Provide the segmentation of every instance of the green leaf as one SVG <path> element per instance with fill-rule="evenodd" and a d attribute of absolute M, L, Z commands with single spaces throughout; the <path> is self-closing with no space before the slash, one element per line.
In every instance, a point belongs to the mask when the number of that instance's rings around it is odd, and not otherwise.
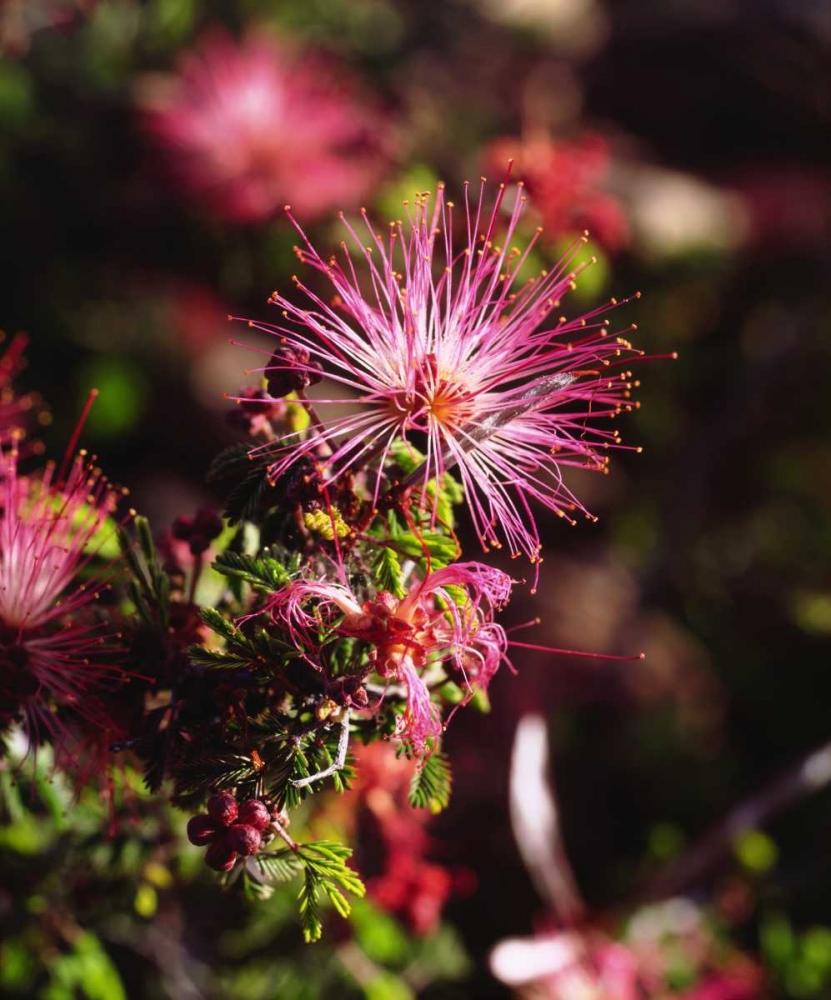
<path fill-rule="evenodd" d="M 307 944 L 319 941 L 322 935 L 322 925 L 318 900 L 319 890 L 319 881 L 317 876 L 307 868 L 303 885 L 298 896 L 300 913 L 304 939 Z"/>
<path fill-rule="evenodd" d="M 360 897 L 365 896 L 365 887 L 360 879 L 346 864 L 346 860 L 351 854 L 350 848 L 332 842 L 320 841 L 298 846 L 297 857 L 305 868 L 305 878 L 299 894 L 300 911 L 304 936 L 307 943 L 318 941 L 322 933 L 322 923 L 320 915 L 319 894 L 323 891 L 336 910 L 344 919 L 350 915 L 351 907 L 341 889 Z"/>
<path fill-rule="evenodd" d="M 156 564 L 156 560 L 155 547 L 147 518 L 141 516 L 137 516 L 134 521 L 136 531 L 142 553 L 147 564 L 152 569 Z"/>
<path fill-rule="evenodd" d="M 398 555 L 391 547 L 381 546 L 373 558 L 371 566 L 376 585 L 379 589 L 387 591 L 399 599 L 403 598 L 406 592 L 403 582 L 403 575 Z"/>
<path fill-rule="evenodd" d="M 288 572 L 280 562 L 265 553 L 257 557 L 234 551 L 225 551 L 212 563 L 215 570 L 227 577 L 233 577 L 248 583 L 256 590 L 270 593 L 285 585 L 289 578 Z"/>
<path fill-rule="evenodd" d="M 419 764 L 411 780 L 409 792 L 409 803 L 416 808 L 428 808 L 434 814 L 441 812 L 449 803 L 452 787 L 452 776 L 449 760 L 443 752 L 437 749 Z"/>
<path fill-rule="evenodd" d="M 190 659 L 196 664 L 214 669 L 222 669 L 229 670 L 250 668 L 251 662 L 249 658 L 199 646 L 192 646 L 189 650 Z"/>
<path fill-rule="evenodd" d="M 459 548 L 457 542 L 452 538 L 434 531 L 423 531 L 418 537 L 411 531 L 401 532 L 395 539 L 394 544 L 397 549 L 410 558 L 422 560 L 425 558 L 425 549 L 429 554 L 436 569 L 436 564 L 447 565 L 459 556 Z"/>
<path fill-rule="evenodd" d="M 252 449 L 249 444 L 243 443 L 229 447 L 218 454 L 211 463 L 206 477 L 208 482 L 213 482 L 228 479 L 235 479 L 242 475 L 249 475 L 253 463 L 249 456 Z"/>
<path fill-rule="evenodd" d="M 351 912 L 351 906 L 343 894 L 339 890 L 329 883 L 324 883 L 324 889 L 329 899 L 336 910 L 343 918 L 348 918 Z"/>
<path fill-rule="evenodd" d="M 261 853 L 255 856 L 256 863 L 264 879 L 271 882 L 282 883 L 291 881 L 303 871 L 302 863 L 293 852 L 288 848 L 283 851 L 270 854 L 266 853 Z"/>
<path fill-rule="evenodd" d="M 239 752 L 233 747 L 220 745 L 201 750 L 192 758 L 177 761 L 175 771 L 174 799 L 185 799 L 204 794 L 211 788 L 224 789 L 239 786 L 246 786 L 238 793 L 253 792 L 262 771 L 248 755 Z"/>
<path fill-rule="evenodd" d="M 238 632 L 232 623 L 226 620 L 222 613 L 215 609 L 210 607 L 200 609 L 199 613 L 202 620 L 212 630 L 232 642 L 236 641 L 238 637 Z"/>

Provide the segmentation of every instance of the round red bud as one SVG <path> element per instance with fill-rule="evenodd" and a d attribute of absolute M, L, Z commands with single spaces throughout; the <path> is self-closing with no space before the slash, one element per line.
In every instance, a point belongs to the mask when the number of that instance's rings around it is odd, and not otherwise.
<path fill-rule="evenodd" d="M 219 836 L 209 845 L 205 855 L 205 861 L 208 866 L 217 871 L 228 871 L 232 869 L 236 862 L 236 855 L 225 836 Z"/>
<path fill-rule="evenodd" d="M 220 792 L 209 799 L 207 806 L 208 813 L 217 825 L 229 826 L 236 820 L 238 813 L 238 805 L 234 796 L 228 792 Z"/>
<path fill-rule="evenodd" d="M 255 855 L 261 847 L 261 833 L 253 826 L 245 824 L 234 824 L 227 832 L 228 845 L 237 853 L 243 856 Z"/>
<path fill-rule="evenodd" d="M 215 839 L 217 832 L 215 821 L 208 815 L 204 814 L 200 814 L 190 819 L 187 825 L 187 836 L 190 842 L 197 846 L 203 846 L 209 843 Z"/>
<path fill-rule="evenodd" d="M 241 824 L 249 825 L 261 832 L 265 830 L 269 825 L 271 821 L 271 816 L 269 810 L 260 800 L 252 799 L 240 804 L 238 813 L 237 822 Z"/>

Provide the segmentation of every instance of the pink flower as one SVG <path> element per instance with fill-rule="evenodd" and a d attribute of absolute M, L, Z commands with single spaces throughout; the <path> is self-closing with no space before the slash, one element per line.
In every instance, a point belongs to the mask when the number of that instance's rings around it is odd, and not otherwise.
<path fill-rule="evenodd" d="M 356 204 L 376 181 L 382 159 L 379 136 L 390 128 L 356 99 L 353 81 L 322 58 L 300 53 L 263 33 L 249 32 L 240 42 L 219 30 L 204 35 L 196 50 L 183 56 L 176 75 L 147 81 L 141 97 L 148 130 L 170 154 L 170 167 L 186 193 L 196 195 L 220 217 L 234 221 L 254 222 L 266 219 L 289 200 L 306 216 L 317 217 L 337 204 Z"/>
<path fill-rule="evenodd" d="M 521 189 L 500 237 L 506 186 L 502 184 L 491 212 L 484 210 L 484 184 L 478 199 L 471 200 L 466 186 L 461 212 L 447 201 L 441 184 L 431 208 L 428 196 L 418 196 L 406 231 L 402 223 L 391 224 L 386 241 L 363 214 L 369 235 L 366 248 L 349 222 L 343 222 L 366 261 L 369 282 L 363 282 L 344 243 L 342 261 L 322 258 L 305 237 L 297 256 L 330 279 L 336 295 L 333 305 L 295 279 L 312 304 L 304 309 L 275 292 L 271 301 L 282 309 L 281 325 L 250 323 L 281 337 L 282 346 L 263 371 L 279 370 L 280 351 L 293 350 L 293 362 L 307 351 L 309 372 L 321 362 L 332 382 L 347 392 L 314 402 L 315 406 L 340 405 L 357 391 L 361 409 L 314 422 L 309 434 L 291 436 L 275 451 L 270 473 L 276 479 L 307 456 L 320 461 L 330 479 L 378 459 L 382 467 L 395 439 L 426 439 L 426 461 L 405 485 L 422 485 L 456 464 L 479 539 L 485 549 L 506 539 L 513 554 L 523 552 L 537 561 L 540 542 L 530 504 L 534 499 L 565 518 L 577 509 L 590 516 L 562 480 L 564 465 L 606 470 L 608 448 L 621 447 L 615 427 L 595 426 L 631 408 L 629 358 L 642 355 L 624 337 L 611 335 L 602 309 L 569 322 L 556 311 L 581 269 L 572 266 L 575 251 L 555 267 L 518 286 L 518 277 L 537 238 L 522 252 L 512 244 L 526 200 Z M 379 473 L 375 481 L 376 502 L 383 481 Z M 423 490 L 422 504 L 435 504 Z"/>
<path fill-rule="evenodd" d="M 594 239 L 611 252 L 627 245 L 629 237 L 627 220 L 620 202 L 602 189 L 602 183 L 608 171 L 610 159 L 608 143 L 600 134 L 586 133 L 570 140 L 554 140 L 543 132 L 523 139 L 503 138 L 495 141 L 488 150 L 487 163 L 498 169 L 509 157 L 515 160 L 525 179 L 528 189 L 549 236 L 555 238 L 588 230 Z"/>
<path fill-rule="evenodd" d="M 373 599 L 362 602 L 345 583 L 294 581 L 273 595 L 267 607 L 273 620 L 288 628 L 293 640 L 301 647 L 315 648 L 321 622 L 333 626 L 339 635 L 358 639 L 372 645 L 372 666 L 380 676 L 403 683 L 406 688 L 406 708 L 397 725 L 397 734 L 418 752 L 424 750 L 429 739 L 439 737 L 443 729 L 438 706 L 432 700 L 422 674 L 429 667 L 439 666 L 473 692 L 474 686 L 485 689 L 502 660 L 506 660 L 507 638 L 503 629 L 492 620 L 493 609 L 505 603 L 510 595 L 511 579 L 500 570 L 478 563 L 459 563 L 431 573 L 413 584 L 405 597 L 398 599 L 388 592 L 379 592 Z M 312 600 L 316 603 L 313 613 L 305 609 Z"/>
<path fill-rule="evenodd" d="M 107 584 L 109 572 L 92 570 L 101 531 L 116 504 L 117 492 L 83 454 L 57 471 L 53 462 L 36 475 L 21 474 L 16 435 L 0 450 L 0 493 L 3 499 L 0 514 L 0 725 L 22 720 L 33 745 L 47 738 L 60 750 L 68 740 L 75 745 L 86 722 L 103 729 L 111 726 L 96 695 L 126 677 L 118 662 L 115 638 L 94 611 L 94 601 Z M 67 711 L 77 716 L 73 723 L 64 716 Z"/>

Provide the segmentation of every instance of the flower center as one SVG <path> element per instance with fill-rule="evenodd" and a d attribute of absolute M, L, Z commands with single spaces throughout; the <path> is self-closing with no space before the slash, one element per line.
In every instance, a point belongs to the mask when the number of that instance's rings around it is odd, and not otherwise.
<path fill-rule="evenodd" d="M 446 426 L 461 426 L 474 416 L 473 394 L 455 372 L 440 369 L 435 354 L 428 354 L 415 364 L 405 386 L 394 392 L 391 402 L 396 412 L 404 415 L 404 423 L 407 428 L 427 432 L 431 424 L 437 423 Z"/>

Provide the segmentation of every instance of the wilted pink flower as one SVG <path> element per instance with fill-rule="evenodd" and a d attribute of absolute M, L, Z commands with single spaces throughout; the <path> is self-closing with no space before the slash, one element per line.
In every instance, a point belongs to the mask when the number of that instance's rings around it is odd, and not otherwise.
<path fill-rule="evenodd" d="M 79 721 L 107 726 L 95 694 L 125 676 L 114 649 L 115 639 L 95 616 L 92 603 L 107 583 L 107 573 L 92 573 L 99 534 L 116 504 L 117 493 L 83 453 L 58 471 L 52 462 L 36 475 L 21 474 L 16 436 L 0 453 L 2 508 L 0 512 L 0 721 L 7 724 L 15 718 L 23 722 L 34 744 L 46 738 L 57 745 L 77 734 Z M 60 715 L 69 709 L 78 717 L 71 727 Z"/>
<path fill-rule="evenodd" d="M 361 409 L 314 423 L 308 435 L 290 436 L 275 453 L 271 473 L 275 479 L 307 456 L 319 459 L 330 478 L 378 459 L 382 466 L 395 439 L 426 438 L 426 461 L 406 485 L 426 484 L 455 463 L 463 483 L 477 533 L 485 549 L 506 539 L 513 554 L 523 552 L 536 561 L 540 545 L 530 503 L 534 498 L 563 517 L 584 508 L 563 482 L 562 469 L 568 465 L 605 470 L 608 448 L 621 447 L 616 428 L 595 426 L 630 408 L 631 373 L 625 369 L 629 358 L 642 355 L 622 336 L 610 335 L 604 308 L 570 321 L 556 311 L 578 274 L 573 254 L 520 286 L 518 279 L 537 236 L 523 252 L 511 246 L 526 200 L 521 190 L 507 219 L 507 230 L 499 237 L 506 187 L 502 184 L 491 212 L 484 210 L 484 183 L 477 199 L 471 199 L 466 186 L 461 213 L 447 200 L 441 184 L 431 208 L 429 196 L 418 196 L 406 231 L 401 223 L 391 224 L 386 241 L 363 215 L 369 234 L 366 248 L 349 222 L 344 223 L 366 261 L 372 293 L 365 294 L 345 243 L 343 261 L 322 258 L 305 237 L 297 256 L 330 279 L 337 296 L 333 305 L 294 279 L 313 304 L 305 309 L 275 292 L 271 301 L 280 307 L 285 321 L 279 325 L 251 323 L 276 335 L 297 354 L 307 351 L 309 368 L 322 362 L 331 382 L 359 395 Z M 343 403 L 347 395 L 314 400 L 315 407 Z M 262 369 L 269 373 L 279 367 L 274 358 Z M 435 505 L 425 489 L 421 502 Z M 375 488 L 376 501 L 382 480 L 379 472 Z"/>
<path fill-rule="evenodd" d="M 540 215 L 549 237 L 558 237 L 588 230 L 593 238 L 610 251 L 619 250 L 627 244 L 629 234 L 626 216 L 620 202 L 601 187 L 609 168 L 610 156 L 608 142 L 598 133 L 585 133 L 571 140 L 554 140 L 546 133 L 536 133 L 524 139 L 505 137 L 494 141 L 487 151 L 486 161 L 490 169 L 497 169 L 510 158 L 514 159 L 525 180 L 535 208 Z"/>
<path fill-rule="evenodd" d="M 471 691 L 485 687 L 506 656 L 507 638 L 502 627 L 492 621 L 492 610 L 508 601 L 512 581 L 503 571 L 478 563 L 457 563 L 437 571 L 414 583 L 401 600 L 386 592 L 379 592 L 374 599 L 361 602 L 345 583 L 295 580 L 273 595 L 267 607 L 273 619 L 287 626 L 298 645 L 314 647 L 321 620 L 341 616 L 336 626 L 337 633 L 371 643 L 374 668 L 383 677 L 404 683 L 407 692 L 406 711 L 398 721 L 398 735 L 421 752 L 429 739 L 438 737 L 443 729 L 440 714 L 421 675 L 427 666 L 441 665 Z M 305 609 L 309 601 L 317 602 L 313 612 Z M 464 588 L 464 597 L 451 588 Z"/>
<path fill-rule="evenodd" d="M 182 57 L 176 75 L 147 80 L 141 96 L 148 129 L 170 154 L 170 166 L 185 192 L 197 196 L 219 216 L 234 221 L 260 221 L 289 201 L 308 217 L 318 216 L 336 205 L 357 203 L 376 181 L 381 161 L 380 136 L 389 132 L 389 126 L 357 99 L 353 82 L 324 58 L 301 53 L 263 33 L 251 31 L 240 41 L 216 29 L 203 37 L 196 49 Z"/>

